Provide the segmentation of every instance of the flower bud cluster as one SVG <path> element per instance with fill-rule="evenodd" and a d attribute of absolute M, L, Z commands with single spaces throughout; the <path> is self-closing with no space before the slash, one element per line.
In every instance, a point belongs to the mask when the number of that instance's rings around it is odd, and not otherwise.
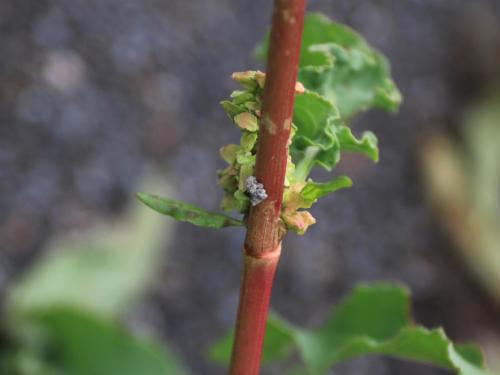
<path fill-rule="evenodd" d="M 267 198 L 265 187 L 256 180 L 254 172 L 257 142 L 263 90 L 265 82 L 265 74 L 259 71 L 247 71 L 234 73 L 231 78 L 243 86 L 243 90 L 234 91 L 229 100 L 220 103 L 228 116 L 238 127 L 242 133 L 239 144 L 230 144 L 220 148 L 220 155 L 228 165 L 225 169 L 218 171 L 218 183 L 223 189 L 225 194 L 221 203 L 221 208 L 227 211 L 235 210 L 246 215 L 249 211 L 251 205 L 255 206 Z M 293 174 L 295 167 L 289 154 L 286 171 L 283 207 L 281 218 L 284 228 L 302 234 L 307 230 L 308 226 L 315 222 L 314 218 L 306 211 L 297 211 L 303 207 L 299 198 L 300 194 L 297 190 L 298 184 L 293 182 Z M 296 88 L 296 93 L 304 93 L 304 87 L 298 82 Z M 292 123 L 292 129 L 290 137 L 290 144 L 295 133 L 295 127 Z"/>

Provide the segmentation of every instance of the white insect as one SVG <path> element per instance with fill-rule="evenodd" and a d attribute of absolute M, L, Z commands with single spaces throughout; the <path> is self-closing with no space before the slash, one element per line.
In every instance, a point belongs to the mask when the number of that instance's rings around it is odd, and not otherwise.
<path fill-rule="evenodd" d="M 264 200 L 268 197 L 266 192 L 262 183 L 258 183 L 257 179 L 253 176 L 249 176 L 245 182 L 245 190 L 250 197 L 252 206 L 255 206 Z"/>

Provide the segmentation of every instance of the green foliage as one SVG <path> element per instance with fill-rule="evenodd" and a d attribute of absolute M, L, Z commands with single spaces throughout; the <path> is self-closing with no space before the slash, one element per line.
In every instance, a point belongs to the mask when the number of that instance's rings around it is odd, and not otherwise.
<path fill-rule="evenodd" d="M 242 221 L 234 219 L 228 216 L 216 213 L 206 211 L 195 206 L 185 203 L 166 198 L 163 198 L 145 193 L 138 193 L 137 196 L 139 200 L 154 210 L 162 214 L 170 216 L 179 221 L 186 221 L 198 226 L 209 228 L 221 228 L 231 226 L 242 226 L 245 224 Z"/>
<path fill-rule="evenodd" d="M 376 136 L 368 131 L 356 137 L 348 126 L 348 121 L 357 113 L 374 108 L 395 112 L 403 99 L 391 78 L 389 65 L 385 57 L 375 50 L 357 33 L 318 14 L 309 14 L 305 19 L 296 92 L 292 130 L 290 136 L 290 153 L 287 164 L 282 209 L 280 220 L 285 229 L 302 234 L 316 221 L 307 210 L 320 198 L 339 189 L 351 186 L 351 180 L 344 176 L 325 182 L 315 182 L 308 178 L 313 167 L 318 165 L 330 171 L 337 165 L 343 152 L 356 152 L 378 162 L 379 154 Z M 486 375 L 481 354 L 474 346 L 453 344 L 440 328 L 430 330 L 412 325 L 409 315 L 409 297 L 405 288 L 384 284 L 360 286 L 335 310 L 323 326 L 315 330 L 306 330 L 295 327 L 277 316 L 269 316 L 262 361 L 267 362 L 289 359 L 296 351 L 309 374 L 322 374 L 335 364 L 362 355 L 379 354 L 431 364 L 455 371 L 462 375 Z M 233 74 L 232 78 L 242 86 L 241 90 L 234 91 L 229 99 L 221 102 L 222 108 L 242 133 L 239 145 L 231 144 L 220 148 L 220 155 L 229 166 L 218 172 L 218 183 L 225 193 L 221 206 L 225 211 L 235 210 L 245 215 L 249 212 L 251 191 L 247 191 L 247 179 L 254 174 L 265 74 L 258 71 L 246 71 Z M 148 206 L 180 221 L 187 221 L 200 226 L 215 228 L 244 224 L 224 215 L 207 212 L 188 204 L 140 193 L 138 198 Z M 231 333 L 213 347 L 209 355 L 216 361 L 228 364 L 233 339 Z M 269 43 L 267 37 L 257 48 L 256 56 L 265 59 Z"/>
<path fill-rule="evenodd" d="M 294 139 L 294 148 L 300 150 L 308 146 L 317 146 L 326 150 L 330 149 L 335 142 L 334 133 L 336 123 L 334 122 L 340 118 L 337 108 L 329 101 L 320 95 L 312 91 L 308 91 L 304 93 L 296 96 L 294 106 L 294 123 L 297 128 Z"/>
<path fill-rule="evenodd" d="M 340 118 L 338 110 L 333 103 L 317 93 L 306 91 L 303 95 L 296 95 L 294 111 L 294 124 L 297 129 L 293 141 L 291 150 L 293 158 L 297 164 L 297 180 L 304 180 L 312 168 L 316 164 L 328 170 L 334 168 L 341 158 L 341 151 L 351 151 L 361 153 L 376 162 L 378 158 L 377 140 L 374 134 L 370 132 L 365 132 L 360 140 L 356 139 L 349 128 L 345 126 Z"/>
<path fill-rule="evenodd" d="M 1 323 L 5 341 L 0 352 L 0 373 L 24 375 L 71 375 L 143 374 L 158 375 L 187 373 L 166 348 L 150 339 L 133 334 L 118 322 L 122 316 L 143 293 L 149 284 L 158 264 L 163 236 L 170 231 L 158 216 L 150 212 L 136 208 L 127 218 L 111 226 L 96 229 L 78 240 L 68 239 L 57 242 L 9 291 L 4 308 L 4 319 Z"/>
<path fill-rule="evenodd" d="M 297 204 L 297 195 L 306 182 L 313 167 L 318 165 L 330 171 L 338 164 L 343 151 L 360 153 L 374 161 L 378 161 L 377 139 L 372 132 L 364 132 L 359 140 L 347 126 L 347 122 L 354 114 L 374 107 L 395 112 L 401 101 L 401 96 L 390 76 L 389 65 L 382 55 L 370 47 L 362 37 L 347 27 L 337 24 L 318 14 L 309 14 L 305 19 L 297 83 L 291 136 L 290 156 L 286 168 L 283 209 L 281 219 L 283 228 L 302 235 L 316 221 L 309 212 L 296 210 L 310 207 L 320 196 L 316 196 L 309 205 Z M 222 108 L 242 133 L 239 145 L 231 144 L 220 148 L 221 157 L 229 165 L 224 169 L 218 171 L 218 184 L 225 191 L 220 207 L 226 211 L 236 210 L 240 214 L 249 214 L 251 193 L 246 191 L 246 180 L 254 175 L 256 148 L 261 111 L 262 96 L 265 84 L 265 74 L 259 71 L 245 71 L 232 74 L 232 78 L 241 85 L 242 89 L 234 91 L 229 99 L 221 102 Z M 141 193 L 137 196 L 142 202 L 161 213 L 168 215 L 179 221 L 186 221 L 200 226 L 214 228 L 244 224 L 240 221 L 223 215 L 207 212 L 188 204 Z M 257 48 L 257 56 L 264 60 L 267 54 L 268 42 L 267 37 Z M 326 188 L 328 184 L 323 185 L 322 196 L 335 190 Z"/>
<path fill-rule="evenodd" d="M 297 128 L 296 135 L 293 140 L 291 151 L 296 167 L 295 178 L 304 181 L 315 164 L 329 170 L 333 169 L 340 160 L 342 150 L 361 153 L 376 162 L 378 158 L 377 140 L 373 133 L 366 131 L 358 141 L 347 126 L 347 122 L 357 113 L 373 108 L 377 108 L 392 112 L 396 111 L 402 99 L 400 94 L 390 76 L 389 64 L 381 54 L 370 47 L 363 37 L 349 28 L 331 21 L 321 14 L 309 14 L 305 17 L 300 58 L 298 80 L 308 89 L 304 94 L 295 96 L 294 122 Z M 255 55 L 263 61 L 267 56 L 268 36 L 257 47 Z"/>
<path fill-rule="evenodd" d="M 337 108 L 329 101 L 315 92 L 305 92 L 304 94 L 296 96 L 294 107 L 294 117 L 293 122 L 297 129 L 294 136 L 291 151 L 293 160 L 300 166 L 303 160 L 308 160 L 307 170 L 302 172 L 299 177 L 296 173 L 297 180 L 304 180 L 315 163 L 330 171 L 337 164 L 340 159 L 340 146 L 339 141 L 336 135 L 336 130 L 340 123 L 340 117 Z M 314 156 L 309 158 L 305 154 L 314 150 Z"/>
<path fill-rule="evenodd" d="M 259 71 L 233 72 L 232 79 L 242 85 L 244 90 L 236 90 L 231 95 L 231 101 L 222 101 L 221 104 L 227 115 L 232 120 L 242 133 L 239 145 L 226 145 L 220 149 L 221 158 L 230 166 L 218 172 L 218 185 L 223 188 L 225 194 L 220 207 L 227 211 L 235 210 L 240 213 L 247 214 L 250 208 L 250 195 L 246 190 L 246 182 L 249 177 L 254 175 L 254 171 L 256 156 L 258 131 L 261 114 L 260 110 L 262 99 L 263 90 L 265 83 L 265 74 Z M 289 157 L 286 169 L 285 187 L 290 185 L 295 167 Z M 295 88 L 297 93 L 303 93 L 303 86 L 298 83 Z M 330 107 L 329 103 L 325 104 Z"/>
<path fill-rule="evenodd" d="M 320 183 L 312 181 L 308 181 L 305 185 L 300 192 L 301 197 L 306 201 L 314 202 L 318 199 L 326 195 L 336 191 L 340 189 L 345 188 L 352 186 L 352 183 L 351 179 L 345 176 L 340 176 L 328 182 Z"/>
<path fill-rule="evenodd" d="M 363 37 L 348 27 L 331 21 L 321 14 L 309 14 L 305 16 L 299 67 L 299 79 L 307 89 L 318 93 L 336 105 L 343 119 L 347 119 L 356 113 L 374 107 L 389 111 L 395 111 L 401 102 L 402 98 L 390 76 L 390 69 L 387 60 L 379 53 L 370 47 Z M 262 60 L 266 58 L 268 46 L 268 37 L 256 48 L 256 56 Z"/>
<path fill-rule="evenodd" d="M 77 241 L 73 239 L 64 239 L 53 243 L 49 251 L 14 285 L 10 289 L 6 304 L 16 315 L 57 305 L 72 306 L 91 311 L 110 317 L 115 316 L 131 305 L 142 292 L 151 280 L 152 272 L 156 267 L 161 238 L 158 233 L 168 234 L 169 230 L 159 218 L 150 212 L 136 208 L 126 219 L 110 228 L 98 228 Z"/>
<path fill-rule="evenodd" d="M 29 315 L 29 322 L 32 327 L 36 326 L 37 333 L 43 336 L 34 348 L 34 350 L 41 346 L 46 354 L 58 358 L 52 366 L 65 374 L 80 375 L 98 375 L 119 374 L 126 375 L 147 374 L 153 375 L 176 374 L 185 374 L 175 358 L 160 345 L 151 340 L 133 335 L 114 321 L 100 317 L 78 309 L 65 307 L 54 307 L 44 311 L 40 310 Z"/>
<path fill-rule="evenodd" d="M 293 141 L 291 150 L 293 158 L 297 164 L 297 180 L 304 180 L 312 168 L 316 164 L 328 170 L 334 168 L 341 158 L 341 151 L 349 151 L 361 153 L 375 162 L 378 162 L 378 153 L 377 140 L 374 134 L 370 132 L 365 132 L 360 140 L 356 139 L 349 128 L 343 124 L 336 106 L 324 97 L 315 92 L 307 91 L 303 94 L 296 96 L 294 110 L 294 124 L 297 129 Z"/>
<path fill-rule="evenodd" d="M 378 162 L 377 139 L 372 132 L 364 132 L 359 140 L 346 125 L 347 120 L 358 112 L 375 107 L 395 112 L 401 101 L 401 96 L 391 79 L 388 64 L 382 55 L 372 49 L 360 35 L 346 27 L 335 23 L 318 14 L 309 14 L 305 18 L 298 79 L 302 82 L 297 84 L 291 137 L 290 158 L 287 164 L 282 221 L 285 228 L 302 235 L 315 220 L 308 211 L 292 211 L 292 205 L 295 209 L 311 207 L 296 204 L 298 190 L 308 178 L 312 168 L 317 165 L 331 171 L 340 160 L 342 151 L 358 152 Z M 259 71 L 246 71 L 233 74 L 232 78 L 242 85 L 243 89 L 234 91 L 228 100 L 222 101 L 221 105 L 228 116 L 242 132 L 239 146 L 233 144 L 221 147 L 220 155 L 229 166 L 218 172 L 218 183 L 225 193 L 221 205 L 222 210 L 247 214 L 250 208 L 250 198 L 245 185 L 247 178 L 254 175 L 255 159 L 262 95 L 265 84 L 265 74 Z M 179 221 L 186 221 L 200 226 L 214 228 L 243 225 L 241 221 L 219 214 L 207 212 L 188 204 L 139 192 L 138 198 L 148 206 Z M 257 54 L 262 60 L 266 56 L 268 45 L 267 39 L 257 47 Z M 333 191 L 324 188 L 322 196 Z M 292 197 L 292 202 L 286 202 L 287 197 Z M 320 197 L 316 196 L 311 204 Z"/>
<path fill-rule="evenodd" d="M 376 284 L 371 286 L 361 285 L 334 310 L 328 319 L 319 329 L 307 330 L 295 327 L 276 316 L 270 317 L 267 324 L 264 348 L 264 358 L 267 363 L 288 358 L 297 351 L 309 374 L 325 374 L 332 365 L 363 355 L 380 354 L 430 364 L 452 370 L 461 375 L 486 375 L 491 373 L 484 369 L 482 355 L 478 349 L 470 345 L 458 345 L 451 342 L 440 328 L 430 330 L 412 325 L 409 315 L 409 298 L 407 290 L 401 287 L 388 284 Z M 231 333 L 215 345 L 210 352 L 211 358 L 220 363 L 227 363 L 230 353 Z"/>
<path fill-rule="evenodd" d="M 304 234 L 309 226 L 316 221 L 309 212 L 296 210 L 310 207 L 319 196 L 308 204 L 298 195 L 314 166 L 318 165 L 330 171 L 338 164 L 343 151 L 361 153 L 377 163 L 378 159 L 377 139 L 372 132 L 364 132 L 358 140 L 347 126 L 348 120 L 357 113 L 374 107 L 395 112 L 401 101 L 401 96 L 390 76 L 389 65 L 382 55 L 370 47 L 362 37 L 347 27 L 337 24 L 318 14 L 309 14 L 305 19 L 298 76 L 300 83 L 296 88 L 290 152 L 291 156 L 287 166 L 282 214 L 281 218 L 285 228 L 299 234 Z M 231 100 L 221 103 L 227 114 L 243 132 L 255 132 L 258 126 L 262 90 L 265 84 L 265 75 L 260 72 L 249 71 L 234 74 L 233 78 L 245 88 L 232 93 Z M 237 208 L 241 213 L 248 213 L 249 205 L 243 205 L 235 199 L 236 189 L 240 195 L 245 192 L 242 180 L 253 173 L 255 148 L 241 158 L 229 159 L 221 152 L 223 159 L 230 162 L 230 166 L 219 173 L 219 184 L 227 192 L 221 206 L 225 209 Z M 268 37 L 256 49 L 256 56 L 265 60 L 267 53 Z M 322 196 L 335 190 L 324 190 Z M 244 168 L 246 172 L 243 177 L 240 172 Z"/>
<path fill-rule="evenodd" d="M 378 154 L 377 139 L 373 133 L 368 131 L 363 133 L 361 139 L 356 139 L 349 128 L 345 126 L 340 126 L 337 130 L 336 134 L 339 140 L 340 145 L 342 150 L 358 152 L 368 157 L 375 162 L 379 161 L 378 160 Z"/>

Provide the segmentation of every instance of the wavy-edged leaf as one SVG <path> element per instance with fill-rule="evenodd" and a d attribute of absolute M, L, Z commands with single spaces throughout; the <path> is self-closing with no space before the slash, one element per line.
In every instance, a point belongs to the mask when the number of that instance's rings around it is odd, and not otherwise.
<path fill-rule="evenodd" d="M 322 197 L 328 194 L 336 191 L 343 188 L 352 187 L 352 181 L 349 177 L 345 176 L 340 176 L 328 182 L 321 182 L 307 181 L 305 185 L 300 192 L 300 196 L 305 200 L 313 202 Z"/>
<path fill-rule="evenodd" d="M 334 62 L 333 68 L 320 71 L 306 67 L 300 70 L 299 78 L 306 88 L 317 92 L 336 103 L 343 119 L 349 119 L 356 113 L 373 108 L 378 108 L 391 112 L 395 112 L 402 100 L 401 96 L 390 76 L 389 64 L 384 56 L 371 49 L 366 44 L 366 48 L 360 48 L 348 46 L 343 46 L 333 43 L 312 45 L 309 49 L 331 55 Z"/>
<path fill-rule="evenodd" d="M 482 356 L 478 349 L 470 345 L 456 345 L 449 340 L 441 329 L 430 330 L 412 325 L 409 315 L 409 293 L 405 288 L 389 284 L 359 285 L 332 313 L 326 323 L 316 330 L 305 330 L 295 327 L 276 316 L 268 320 L 264 345 L 267 349 L 266 342 L 278 342 L 277 348 L 263 353 L 268 362 L 285 359 L 296 349 L 305 365 L 309 374 L 324 374 L 332 366 L 340 362 L 360 356 L 372 354 L 385 355 L 434 365 L 455 371 L 461 375 L 493 375 L 484 366 Z M 212 357 L 220 362 L 229 360 L 230 348 L 223 346 L 221 342 L 215 346 Z"/>
<path fill-rule="evenodd" d="M 293 145 L 295 149 L 303 150 L 309 146 L 320 146 L 324 151 L 334 146 L 335 140 L 335 136 L 332 129 L 335 120 L 339 118 L 338 110 L 333 104 L 316 93 L 309 91 L 295 97 L 294 112 L 293 121 L 297 128 L 294 138 Z"/>
<path fill-rule="evenodd" d="M 342 124 L 339 118 L 338 111 L 334 105 L 317 93 L 308 91 L 301 95 L 297 95 L 295 99 L 294 116 L 294 122 L 296 130 L 291 149 L 292 155 L 300 170 L 300 164 L 302 160 L 309 160 L 309 168 L 316 163 L 329 171 L 340 161 L 340 151 L 353 151 L 361 153 L 374 161 L 378 161 L 378 153 L 377 140 L 374 134 L 368 131 L 363 133 L 361 139 L 356 138 L 348 127 Z"/>
<path fill-rule="evenodd" d="M 178 221 L 188 222 L 201 227 L 212 228 L 220 228 L 232 226 L 244 226 L 244 223 L 241 221 L 222 214 L 207 211 L 193 205 L 167 198 L 163 198 L 145 193 L 137 193 L 138 199 L 143 203 L 154 210 L 162 214 L 170 216 Z"/>
<path fill-rule="evenodd" d="M 329 43 L 349 44 L 354 45 L 359 41 L 359 38 L 355 38 L 348 28 L 340 24 L 332 22 L 325 16 L 317 13 L 310 13 L 305 16 L 302 37 L 299 66 L 300 68 L 307 67 L 313 67 L 318 70 L 329 69 L 333 67 L 334 61 L 330 55 L 321 51 L 315 51 L 310 49 L 310 45 Z M 259 59 L 263 61 L 267 58 L 267 53 L 269 45 L 269 31 L 263 40 L 256 47 L 255 52 L 255 56 Z"/>
<path fill-rule="evenodd" d="M 330 171 L 337 164 L 340 159 L 340 146 L 336 134 L 336 128 L 339 124 L 339 116 L 338 111 L 333 104 L 316 93 L 309 91 L 295 97 L 294 112 L 294 116 L 293 121 L 296 128 L 291 149 L 292 156 L 295 163 L 300 164 L 305 158 L 309 170 L 315 163 Z M 308 173 L 306 170 L 304 178 Z"/>
<path fill-rule="evenodd" d="M 397 109 L 402 100 L 401 95 L 391 78 L 389 64 L 383 55 L 371 48 L 362 36 L 346 26 L 333 22 L 322 14 L 312 13 L 305 16 L 299 67 L 299 79 L 307 89 L 317 92 L 336 104 L 342 117 L 346 119 L 358 112 L 374 107 L 393 112 Z M 268 36 L 256 47 L 256 56 L 261 59 L 265 59 L 268 47 Z"/>
<path fill-rule="evenodd" d="M 349 128 L 345 126 L 341 126 L 336 128 L 336 135 L 340 144 L 341 150 L 358 152 L 368 157 L 375 162 L 378 162 L 379 153 L 378 148 L 378 142 L 376 136 L 372 132 L 368 131 L 363 132 L 361 139 L 358 139 L 354 136 Z"/>

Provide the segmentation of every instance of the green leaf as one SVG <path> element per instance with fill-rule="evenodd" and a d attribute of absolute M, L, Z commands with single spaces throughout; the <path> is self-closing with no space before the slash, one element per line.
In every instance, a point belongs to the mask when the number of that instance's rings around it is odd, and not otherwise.
<path fill-rule="evenodd" d="M 236 154 L 239 149 L 239 146 L 234 144 L 230 144 L 220 148 L 219 153 L 223 160 L 230 165 L 234 163 L 236 159 Z"/>
<path fill-rule="evenodd" d="M 57 239 L 39 260 L 13 285 L 9 289 L 5 304 L 9 315 L 20 316 L 35 310 L 46 309 L 55 305 L 71 306 L 98 313 L 104 316 L 115 317 L 131 306 L 149 285 L 158 266 L 158 259 L 161 255 L 162 244 L 170 232 L 171 226 L 165 224 L 161 217 L 136 205 L 128 215 L 110 225 L 95 228 L 85 233 L 80 233 L 77 240 L 73 237 Z"/>
<path fill-rule="evenodd" d="M 43 257 L 14 285 L 9 288 L 2 323 L 4 344 L 0 354 L 0 373 L 29 375 L 100 374 L 185 374 L 177 360 L 164 348 L 150 340 L 139 338 L 127 332 L 116 322 L 144 292 L 151 282 L 159 263 L 163 242 L 171 229 L 157 215 L 136 205 L 131 212 L 110 225 L 103 225 L 79 234 L 78 238 L 70 237 L 57 240 Z"/>
<path fill-rule="evenodd" d="M 224 100 L 226 101 L 221 101 L 220 103 L 228 117 L 233 121 L 234 117 L 241 113 L 245 112 L 247 111 L 246 107 L 241 105 L 237 105 L 230 101 Z"/>
<path fill-rule="evenodd" d="M 249 112 L 238 113 L 234 118 L 234 121 L 239 128 L 250 132 L 256 132 L 258 129 L 258 121 L 257 117 L 253 114 Z"/>
<path fill-rule="evenodd" d="M 360 285 L 332 313 L 326 323 L 316 330 L 305 330 L 295 327 L 276 316 L 267 323 L 265 341 L 279 340 L 279 351 L 271 350 L 265 354 L 268 361 L 281 360 L 288 357 L 295 349 L 299 354 L 310 374 L 325 374 L 331 366 L 340 362 L 364 355 L 380 354 L 434 365 L 455 371 L 461 375 L 487 375 L 492 373 L 485 369 L 480 351 L 471 345 L 456 345 L 449 340 L 441 329 L 430 330 L 412 325 L 409 315 L 409 296 L 405 288 L 389 284 Z M 218 343 L 213 357 L 220 361 L 228 359 L 228 353 L 224 354 L 222 344 Z"/>
<path fill-rule="evenodd" d="M 345 126 L 341 126 L 336 129 L 336 135 L 339 141 L 341 150 L 358 152 L 368 157 L 375 162 L 378 162 L 378 155 L 379 153 L 377 144 L 378 142 L 376 136 L 372 132 L 368 131 L 364 132 L 359 140 L 354 136 L 349 128 Z"/>
<path fill-rule="evenodd" d="M 352 187 L 352 182 L 350 178 L 346 176 L 340 176 L 330 181 L 322 183 L 318 182 L 311 181 L 307 181 L 306 185 L 301 189 L 300 194 L 304 200 L 314 202 L 318 199 L 328 194 L 343 188 Z"/>
<path fill-rule="evenodd" d="M 235 199 L 236 209 L 239 213 L 247 213 L 250 207 L 250 199 L 243 191 L 239 190 L 236 190 L 233 195 Z M 244 168 L 242 168 L 242 172 L 245 172 Z"/>
<path fill-rule="evenodd" d="M 193 205 L 167 198 L 163 198 L 145 193 L 138 193 L 137 196 L 140 201 L 154 210 L 162 214 L 170 216 L 178 221 L 182 221 L 189 222 L 195 225 L 208 228 L 221 228 L 231 226 L 244 226 L 243 222 L 225 215 L 212 212 L 206 211 Z"/>
<path fill-rule="evenodd" d="M 231 97 L 233 100 L 234 104 L 238 105 L 243 104 L 248 101 L 253 101 L 255 97 L 255 95 L 251 92 L 245 91 L 241 91 L 237 90 L 232 92 Z"/>
<path fill-rule="evenodd" d="M 135 337 L 118 324 L 80 310 L 69 308 L 60 307 L 34 313 L 30 317 L 30 324 L 36 324 L 38 333 L 43 335 L 43 351 L 38 353 L 45 363 L 53 362 L 53 366 L 60 369 L 61 373 L 76 375 L 104 375 L 113 374 L 130 375 L 145 374 L 152 375 L 177 374 L 181 375 L 187 373 L 175 358 L 163 347 L 150 339 Z"/>
<path fill-rule="evenodd" d="M 322 70 L 311 69 L 307 67 L 299 71 L 299 79 L 307 89 L 318 92 L 329 100 L 336 103 L 343 119 L 349 119 L 355 114 L 373 108 L 378 108 L 391 112 L 395 112 L 402 100 L 401 95 L 390 78 L 389 65 L 385 58 L 367 46 L 363 49 L 353 49 L 349 46 L 345 47 L 330 43 L 321 45 L 312 46 L 311 49 L 329 54 L 334 62 L 334 68 Z"/>
<path fill-rule="evenodd" d="M 255 132 L 250 132 L 244 131 L 240 139 L 240 144 L 242 148 L 246 151 L 252 151 L 256 143 L 257 139 L 257 133 Z"/>
<path fill-rule="evenodd" d="M 298 165 L 304 160 L 306 167 L 296 167 L 300 170 L 301 179 L 305 179 L 314 164 L 320 165 L 329 171 L 336 165 L 340 158 L 340 146 L 335 132 L 338 125 L 339 116 L 336 107 L 330 102 L 313 92 L 309 91 L 295 97 L 294 114 L 294 124 L 296 127 L 296 131 L 291 148 L 291 152 L 294 162 Z M 305 168 L 305 172 L 301 170 Z"/>
<path fill-rule="evenodd" d="M 297 95 L 295 99 L 294 116 L 294 123 L 296 127 L 296 131 L 292 144 L 291 151 L 297 170 L 295 174 L 298 180 L 304 180 L 315 163 L 328 170 L 332 169 L 340 161 L 340 151 L 352 151 L 361 153 L 374 161 L 378 161 L 378 153 L 377 140 L 374 134 L 368 131 L 363 133 L 361 139 L 357 140 L 349 128 L 340 122 L 338 111 L 333 104 L 316 93 L 309 91 L 301 95 Z"/>
<path fill-rule="evenodd" d="M 242 148 L 236 154 L 236 160 L 238 164 L 243 165 L 249 165 L 253 166 L 255 164 L 256 156 L 257 155 L 253 155 L 250 151 L 246 151 L 246 150 Z"/>
<path fill-rule="evenodd" d="M 347 119 L 356 113 L 374 107 L 389 111 L 395 111 L 398 107 L 402 100 L 401 96 L 390 76 L 390 69 L 387 60 L 379 53 L 370 47 L 361 35 L 347 27 L 331 21 L 321 14 L 309 14 L 305 16 L 299 67 L 299 79 L 308 90 L 314 91 L 322 95 L 337 106 L 343 119 Z M 268 47 L 268 35 L 256 50 L 257 58 L 265 59 Z"/>
<path fill-rule="evenodd" d="M 339 118 L 338 111 L 333 104 L 316 93 L 310 91 L 295 96 L 294 113 L 293 123 L 298 127 L 293 140 L 293 148 L 303 150 L 309 146 L 318 146 L 325 150 L 333 147 L 335 143 L 335 136 L 333 132 L 333 128 L 335 124 L 335 120 Z"/>
<path fill-rule="evenodd" d="M 61 371 L 55 368 L 42 359 L 38 354 L 26 349 L 16 351 L 11 348 L 7 350 L 2 350 L 0 353 L 0 373 L 3 374 L 30 375 L 64 375 Z"/>
<path fill-rule="evenodd" d="M 253 175 L 254 171 L 254 161 L 253 163 L 249 163 L 241 164 L 238 184 L 238 188 L 240 192 L 244 192 L 245 190 L 245 185 L 247 178 Z M 244 194 L 245 198 L 249 198 L 245 195 Z"/>

